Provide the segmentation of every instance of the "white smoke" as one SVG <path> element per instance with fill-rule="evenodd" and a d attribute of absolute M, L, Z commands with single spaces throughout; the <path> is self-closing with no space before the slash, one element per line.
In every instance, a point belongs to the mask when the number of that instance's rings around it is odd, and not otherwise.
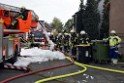
<path fill-rule="evenodd" d="M 103 20 L 103 16 L 104 4 L 105 0 L 101 0 L 98 5 L 98 8 L 97 8 L 100 15 L 100 22 L 98 26 L 99 32 L 100 34 L 100 30 Z"/>

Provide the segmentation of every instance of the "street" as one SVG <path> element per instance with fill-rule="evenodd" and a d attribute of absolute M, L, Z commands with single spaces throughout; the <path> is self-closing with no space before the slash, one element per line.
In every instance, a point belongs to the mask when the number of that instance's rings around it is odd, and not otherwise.
<path fill-rule="evenodd" d="M 58 79 L 54 81 L 49 81 L 45 83 L 124 83 L 124 74 L 116 73 L 105 71 L 89 68 L 88 67 L 87 71 L 81 74 L 77 75 L 64 78 Z M 65 74 L 80 71 L 78 70 L 82 70 L 83 69 L 75 65 L 72 65 L 70 66 L 57 69 L 54 69 L 46 71 L 41 72 L 28 76 L 16 79 L 12 81 L 8 82 L 9 83 L 33 83 L 38 80 L 40 80 L 47 77 L 51 77 L 53 76 Z M 56 66 L 66 64 L 70 62 L 66 60 L 59 61 L 57 60 L 53 61 L 51 61 L 43 63 L 34 63 L 30 64 L 30 69 L 31 67 L 32 71 L 44 68 Z M 1 77 L 0 80 L 1 81 L 13 76 L 25 73 L 24 71 L 13 70 L 1 69 L 0 74 L 1 72 L 0 77 Z M 103 64 L 103 67 L 105 67 L 117 69 L 122 68 L 120 69 L 124 70 L 124 68 L 120 66 L 116 66 L 117 67 L 115 68 L 114 68 L 115 66 L 112 66 L 105 64 Z M 95 66 L 99 66 L 98 64 Z"/>

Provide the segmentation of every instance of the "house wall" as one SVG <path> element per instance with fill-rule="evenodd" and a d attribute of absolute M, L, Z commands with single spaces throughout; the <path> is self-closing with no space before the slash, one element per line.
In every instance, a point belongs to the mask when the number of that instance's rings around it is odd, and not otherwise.
<path fill-rule="evenodd" d="M 124 0 L 110 0 L 110 30 L 117 30 L 115 31 L 119 34 L 123 34 L 124 32 Z"/>

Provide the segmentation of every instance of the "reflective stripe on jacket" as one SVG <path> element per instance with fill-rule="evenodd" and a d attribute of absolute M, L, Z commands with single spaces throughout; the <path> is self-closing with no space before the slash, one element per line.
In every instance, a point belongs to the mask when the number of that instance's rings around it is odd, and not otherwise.
<path fill-rule="evenodd" d="M 117 45 L 121 42 L 121 38 L 120 38 L 117 36 L 110 36 L 109 39 L 109 44 L 111 47 L 115 47 Z"/>

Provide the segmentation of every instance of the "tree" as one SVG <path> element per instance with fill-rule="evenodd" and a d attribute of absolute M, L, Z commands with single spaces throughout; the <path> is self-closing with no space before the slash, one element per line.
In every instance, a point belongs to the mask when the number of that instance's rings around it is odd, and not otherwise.
<path fill-rule="evenodd" d="M 61 20 L 55 17 L 52 22 L 51 25 L 52 28 L 57 30 L 57 32 L 61 32 L 61 31 L 63 28 L 63 23 L 60 21 Z"/>
<path fill-rule="evenodd" d="M 109 0 L 105 0 L 105 2 L 104 2 L 104 10 L 103 10 L 103 23 L 102 22 L 101 33 L 103 33 L 104 38 L 108 37 L 109 36 L 109 11 L 111 11 L 109 10 L 110 8 L 109 8 L 109 4 L 111 4 L 109 3 Z M 109 4 L 108 4 L 109 3 Z"/>
<path fill-rule="evenodd" d="M 66 31 L 68 32 L 72 29 L 73 25 L 73 20 L 72 19 L 68 19 L 68 20 L 65 24 L 64 26 Z"/>
<path fill-rule="evenodd" d="M 83 21 L 85 20 L 85 14 L 84 16 L 85 12 L 85 7 L 87 6 L 84 6 L 83 1 L 84 0 L 81 0 L 80 6 L 78 7 L 80 7 L 78 13 L 77 11 L 73 17 L 74 19 L 74 25 L 76 29 L 76 32 L 79 33 L 80 33 L 81 30 L 84 30 L 84 25 L 85 25 Z"/>
<path fill-rule="evenodd" d="M 98 39 L 99 37 L 98 32 L 99 34 L 98 27 L 98 26 L 100 18 L 97 8 L 98 6 L 98 4 L 96 0 L 87 0 L 86 8 L 85 9 L 85 13 L 83 15 L 83 21 L 84 29 L 89 35 L 92 39 Z"/>

